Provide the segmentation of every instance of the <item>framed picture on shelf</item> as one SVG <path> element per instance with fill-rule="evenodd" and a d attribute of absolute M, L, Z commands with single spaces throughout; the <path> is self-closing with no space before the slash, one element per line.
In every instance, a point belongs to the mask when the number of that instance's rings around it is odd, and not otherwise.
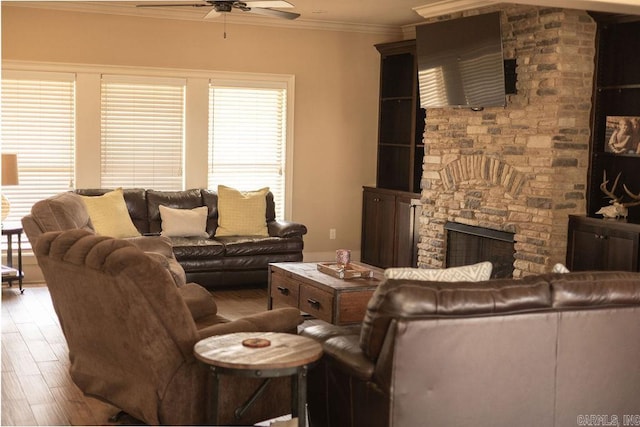
<path fill-rule="evenodd" d="M 640 155 L 640 116 L 606 116 L 605 143 L 605 152 L 623 155 Z"/>

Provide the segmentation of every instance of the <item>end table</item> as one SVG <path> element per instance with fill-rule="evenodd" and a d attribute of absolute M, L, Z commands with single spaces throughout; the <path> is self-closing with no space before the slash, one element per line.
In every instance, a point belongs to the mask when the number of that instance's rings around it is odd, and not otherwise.
<path fill-rule="evenodd" d="M 2 266 L 2 283 L 7 282 L 11 288 L 14 281 L 18 281 L 20 293 L 24 293 L 23 284 L 24 273 L 22 266 L 22 251 L 21 236 L 23 232 L 22 226 L 13 224 L 2 224 L 2 228 L 1 232 L 3 236 L 7 236 L 7 257 L 6 255 L 7 264 Z M 17 269 L 14 268 L 13 241 L 13 236 L 17 236 Z"/>
<path fill-rule="evenodd" d="M 210 383 L 208 417 L 211 426 L 217 423 L 219 375 L 223 374 L 266 379 L 244 405 L 236 409 L 236 417 L 240 418 L 244 412 L 260 395 L 272 377 L 291 376 L 292 392 L 292 418 L 298 417 L 298 427 L 306 427 L 306 379 L 308 367 L 322 356 L 322 346 L 313 339 L 293 334 L 269 332 L 243 332 L 210 337 L 202 340 L 194 345 L 194 354 L 197 359 L 210 366 Z M 247 346 L 247 340 L 266 340 L 271 344 L 264 346 Z"/>

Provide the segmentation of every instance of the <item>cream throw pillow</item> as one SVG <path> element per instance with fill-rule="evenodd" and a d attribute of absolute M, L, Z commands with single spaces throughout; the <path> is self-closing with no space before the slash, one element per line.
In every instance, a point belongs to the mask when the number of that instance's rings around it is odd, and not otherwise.
<path fill-rule="evenodd" d="M 140 234 L 133 223 L 129 214 L 123 194 L 122 187 L 118 189 L 108 192 L 101 196 L 81 196 L 86 208 L 96 234 L 118 238 L 124 238 L 140 236 Z"/>
<path fill-rule="evenodd" d="M 215 236 L 268 236 L 268 231 L 266 221 L 266 196 L 269 191 L 268 187 L 260 189 L 256 191 L 248 191 L 244 192 L 222 185 L 218 185 L 218 209 L 219 213 L 218 226 Z"/>
<path fill-rule="evenodd" d="M 191 209 L 180 209 L 170 208 L 160 204 L 159 208 L 161 219 L 162 235 L 169 237 L 201 237 L 205 238 L 210 237 L 206 231 L 206 226 L 208 211 L 207 205 Z"/>
<path fill-rule="evenodd" d="M 492 266 L 491 262 L 482 262 L 475 264 L 466 266 L 454 267 L 442 269 L 406 268 L 390 268 L 385 270 L 385 278 L 390 279 L 420 280 L 427 281 L 435 281 L 448 282 L 467 281 L 472 282 L 489 280 L 492 272 Z"/>
<path fill-rule="evenodd" d="M 552 269 L 552 273 L 568 273 L 570 272 L 566 266 L 560 263 L 558 263 L 554 265 Z"/>

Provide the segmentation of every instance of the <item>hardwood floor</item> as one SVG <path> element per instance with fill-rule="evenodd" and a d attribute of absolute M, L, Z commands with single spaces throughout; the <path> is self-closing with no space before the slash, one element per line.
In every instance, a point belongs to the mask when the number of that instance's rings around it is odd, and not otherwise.
<path fill-rule="evenodd" d="M 118 411 L 115 407 L 95 399 L 84 396 L 72 382 L 68 372 L 69 363 L 67 346 L 50 299 L 46 286 L 27 285 L 23 295 L 16 288 L 2 287 L 1 387 L 1 426 L 47 425 L 115 425 L 107 420 Z M 233 319 L 266 310 L 266 289 L 214 291 L 220 315 Z"/>

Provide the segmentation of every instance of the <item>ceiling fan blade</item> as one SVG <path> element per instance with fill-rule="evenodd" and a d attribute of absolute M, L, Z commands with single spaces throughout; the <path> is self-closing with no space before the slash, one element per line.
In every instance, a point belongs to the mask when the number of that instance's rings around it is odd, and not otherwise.
<path fill-rule="evenodd" d="M 297 13 L 276 10 L 272 9 L 262 8 L 252 8 L 246 12 L 256 14 L 270 16 L 278 17 L 292 20 L 297 18 L 301 15 Z"/>
<path fill-rule="evenodd" d="M 210 5 L 208 4 L 194 4 L 184 3 L 182 4 L 138 4 L 135 6 L 140 8 L 151 7 L 156 8 L 159 7 L 210 7 Z"/>
<path fill-rule="evenodd" d="M 286 1 L 282 0 L 248 0 L 244 2 L 248 7 L 255 8 L 253 7 L 262 8 L 292 8 L 296 6 Z"/>
<path fill-rule="evenodd" d="M 219 12 L 214 8 L 206 14 L 203 18 L 204 19 L 209 19 L 219 17 L 221 14 L 221 12 Z"/>

